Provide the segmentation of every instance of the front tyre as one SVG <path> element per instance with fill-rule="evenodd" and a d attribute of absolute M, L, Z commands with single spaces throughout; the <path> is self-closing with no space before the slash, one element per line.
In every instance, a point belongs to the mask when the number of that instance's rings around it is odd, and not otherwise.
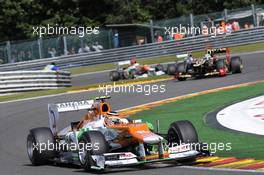
<path fill-rule="evenodd" d="M 178 80 L 181 81 L 186 81 L 187 78 L 185 77 L 180 77 L 179 75 Z"/>
<path fill-rule="evenodd" d="M 178 121 L 171 123 L 170 127 L 168 131 L 168 139 L 167 137 L 169 144 L 171 144 L 194 143 L 198 143 L 198 135 L 196 131 L 196 130 L 191 122 L 187 120 L 181 120 L 183 121 Z"/>
<path fill-rule="evenodd" d="M 86 170 L 84 171 L 91 171 L 91 167 L 93 166 L 97 166 L 92 157 L 94 155 L 103 155 L 103 154 L 108 152 L 109 148 L 109 147 L 103 134 L 99 131 L 90 131 L 85 133 L 81 136 L 81 137 L 79 141 L 79 155 L 78 153 L 80 163 L 83 168 Z M 89 145 L 91 146 L 90 149 L 86 149 L 90 146 Z"/>
<path fill-rule="evenodd" d="M 175 75 L 177 71 L 176 65 L 174 64 L 168 64 L 167 69 L 167 74 L 170 75 Z"/>
<path fill-rule="evenodd" d="M 168 134 L 167 138 L 169 145 L 173 147 L 174 146 L 186 144 L 197 144 L 198 142 L 198 136 L 196 130 L 191 122 L 187 120 L 181 120 L 183 121 L 178 121 L 171 123 L 169 130 L 168 129 Z M 196 158 L 196 156 L 191 156 L 193 157 L 187 157 L 177 161 L 179 163 L 194 162 Z"/>
<path fill-rule="evenodd" d="M 217 70 L 224 69 L 225 67 L 225 60 L 223 59 L 220 59 L 216 60 L 216 66 Z"/>
<path fill-rule="evenodd" d="M 116 81 L 120 80 L 121 76 L 120 78 L 120 73 L 117 71 L 111 71 L 109 77 L 110 75 L 110 80 L 112 81 Z"/>
<path fill-rule="evenodd" d="M 220 59 L 216 60 L 216 66 L 218 73 L 219 71 L 219 76 L 224 77 L 222 76 L 226 76 L 227 71 L 225 61 L 224 59 Z"/>
<path fill-rule="evenodd" d="M 187 71 L 187 64 L 184 62 L 179 62 L 177 65 L 177 73 L 181 73 L 185 74 Z"/>
<path fill-rule="evenodd" d="M 186 74 L 187 70 L 187 66 L 185 62 L 181 62 L 177 64 L 177 72 L 179 75 L 178 76 L 178 80 L 180 81 L 184 81 L 188 78 L 185 77 L 181 77 L 180 75 L 182 74 Z"/>

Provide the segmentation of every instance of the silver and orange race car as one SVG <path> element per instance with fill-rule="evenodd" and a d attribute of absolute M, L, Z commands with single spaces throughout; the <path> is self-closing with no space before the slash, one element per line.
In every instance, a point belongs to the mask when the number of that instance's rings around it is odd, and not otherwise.
<path fill-rule="evenodd" d="M 141 65 L 137 62 L 136 58 L 132 58 L 131 60 L 121 61 L 115 64 L 116 65 L 116 69 L 110 72 L 109 76 L 111 81 L 115 81 L 127 79 L 132 79 L 145 78 L 149 77 L 156 76 L 164 75 L 165 73 L 163 65 L 159 64 L 150 66 L 148 65 Z"/>
<path fill-rule="evenodd" d="M 32 128 L 27 136 L 27 152 L 30 160 L 33 165 L 43 165 L 51 163 L 61 163 L 81 165 L 87 172 L 93 169 L 100 170 L 112 167 L 129 166 L 149 163 L 153 162 L 170 161 L 192 161 L 199 156 L 209 155 L 208 150 L 202 150 L 202 143 L 198 143 L 198 135 L 192 123 L 186 120 L 173 122 L 169 128 L 167 134 L 162 134 L 158 132 L 154 132 L 153 126 L 140 120 L 134 120 L 110 110 L 110 105 L 106 100 L 110 97 L 100 97 L 92 100 L 88 100 L 53 104 L 48 105 L 50 127 Z M 59 114 L 81 110 L 87 110 L 81 120 L 77 122 L 73 122 L 62 130 L 58 130 Z"/>

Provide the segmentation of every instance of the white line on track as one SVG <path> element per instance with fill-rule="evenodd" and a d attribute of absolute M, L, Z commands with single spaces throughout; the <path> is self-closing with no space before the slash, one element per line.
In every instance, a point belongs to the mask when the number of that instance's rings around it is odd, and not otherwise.
<path fill-rule="evenodd" d="M 0 102 L 0 104 L 3 104 L 17 102 L 24 101 L 33 100 L 45 98 L 53 97 L 65 95 L 68 94 L 66 95 L 70 94 L 74 94 L 73 93 L 69 93 L 68 92 L 64 93 L 56 94 L 41 96 L 37 97 L 34 97 L 22 99 L 13 100 Z"/>

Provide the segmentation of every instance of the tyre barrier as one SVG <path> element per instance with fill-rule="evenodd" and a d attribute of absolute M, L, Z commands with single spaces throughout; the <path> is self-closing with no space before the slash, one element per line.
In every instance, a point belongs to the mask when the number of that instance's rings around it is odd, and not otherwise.
<path fill-rule="evenodd" d="M 21 92 L 39 90 L 45 90 L 56 89 L 66 87 L 70 87 L 71 85 L 71 74 L 70 72 L 62 71 L 57 71 L 59 72 L 53 71 L 9 71 L 7 72 L 0 72 L 0 94 L 7 93 Z"/>

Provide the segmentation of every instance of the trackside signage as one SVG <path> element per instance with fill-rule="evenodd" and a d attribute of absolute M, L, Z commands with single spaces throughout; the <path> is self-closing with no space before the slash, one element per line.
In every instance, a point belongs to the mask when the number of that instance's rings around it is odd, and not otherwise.
<path fill-rule="evenodd" d="M 68 102 L 60 103 L 56 104 L 56 106 L 58 110 L 58 112 L 77 111 L 75 110 L 89 109 L 93 106 L 91 105 L 95 102 L 92 100 L 85 100 L 83 101 L 78 101 Z"/>

